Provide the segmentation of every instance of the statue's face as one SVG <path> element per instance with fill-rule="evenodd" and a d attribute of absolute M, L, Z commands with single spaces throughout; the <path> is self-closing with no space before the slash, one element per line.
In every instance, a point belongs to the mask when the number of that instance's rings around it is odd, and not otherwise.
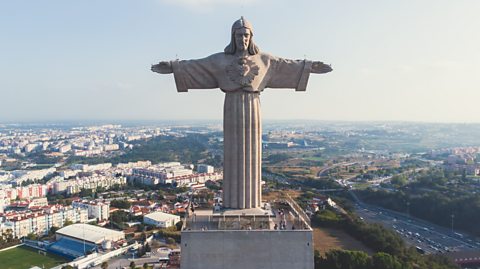
<path fill-rule="evenodd" d="M 246 28 L 236 29 L 234 35 L 237 51 L 246 51 L 248 48 L 250 42 L 251 34 L 250 30 Z"/>

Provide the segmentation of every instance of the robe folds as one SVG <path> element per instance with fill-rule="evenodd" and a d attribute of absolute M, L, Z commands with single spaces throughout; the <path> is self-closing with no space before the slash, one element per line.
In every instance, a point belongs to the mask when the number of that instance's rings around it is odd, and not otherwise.
<path fill-rule="evenodd" d="M 255 55 L 239 56 L 222 53 L 217 53 L 202 59 L 178 61 L 171 62 L 178 92 L 186 92 L 190 89 L 207 89 L 220 88 L 225 94 L 223 126 L 224 134 L 223 207 L 237 209 L 256 208 L 261 206 L 261 170 L 262 148 L 262 131 L 260 101 L 259 94 L 266 88 L 292 88 L 298 91 L 305 91 L 311 69 L 312 62 L 305 60 L 290 60 L 279 58 L 263 53 L 259 53 Z"/>

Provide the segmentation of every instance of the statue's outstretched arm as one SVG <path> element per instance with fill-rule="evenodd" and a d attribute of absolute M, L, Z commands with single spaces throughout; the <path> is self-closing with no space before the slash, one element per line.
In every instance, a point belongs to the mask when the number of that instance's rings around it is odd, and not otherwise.
<path fill-rule="evenodd" d="M 332 71 L 333 70 L 330 65 L 325 64 L 322 62 L 318 61 L 314 61 L 313 63 L 312 61 L 311 72 L 314 73 L 327 73 Z"/>
<path fill-rule="evenodd" d="M 163 74 L 168 74 L 173 73 L 172 65 L 170 61 L 162 61 L 155 65 L 152 65 L 151 67 L 151 71 Z"/>

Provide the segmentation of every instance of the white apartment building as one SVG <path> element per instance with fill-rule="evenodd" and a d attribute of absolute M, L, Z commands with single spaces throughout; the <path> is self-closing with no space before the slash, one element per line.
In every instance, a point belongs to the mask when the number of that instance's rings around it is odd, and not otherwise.
<path fill-rule="evenodd" d="M 46 197 L 43 197 L 39 198 L 34 198 L 30 200 L 29 207 L 41 207 L 48 206 L 48 201 Z"/>
<path fill-rule="evenodd" d="M 66 169 L 68 170 L 60 171 L 59 173 L 61 177 L 65 178 L 74 177 L 80 172 L 82 171 L 78 170 L 74 170 Z"/>
<path fill-rule="evenodd" d="M 77 164 L 71 165 L 71 168 L 74 170 L 80 170 L 84 172 L 101 171 L 106 170 L 112 167 L 112 164 L 110 163 L 103 163 L 94 165 L 81 164 Z"/>
<path fill-rule="evenodd" d="M 103 187 L 107 189 L 115 185 L 126 185 L 126 178 L 122 176 L 120 177 L 116 177 L 113 175 L 92 175 L 92 176 L 69 180 L 54 182 L 53 185 L 53 193 L 61 193 L 65 192 L 69 194 L 73 194 L 78 193 L 83 189 L 90 189 L 94 190 L 98 187 Z"/>
<path fill-rule="evenodd" d="M 110 213 L 109 215 L 110 208 L 110 204 L 108 203 L 93 201 L 73 201 L 72 206 L 75 208 L 82 208 L 87 209 L 88 213 L 88 217 L 91 219 L 94 218 L 99 221 L 108 220 Z"/>
<path fill-rule="evenodd" d="M 151 162 L 149 161 L 137 161 L 137 162 L 119 163 L 116 166 L 116 167 L 121 169 L 136 168 L 143 168 L 151 166 Z"/>
<path fill-rule="evenodd" d="M 40 234 L 47 234 L 51 227 L 56 227 L 60 228 L 64 226 L 66 219 L 75 223 L 85 223 L 88 219 L 88 210 L 81 208 L 73 208 L 72 206 L 66 207 L 49 206 L 41 210 L 33 212 L 32 211 L 24 212 L 10 212 L 4 215 L 1 225 L 6 229 L 12 229 L 14 237 L 21 238 L 31 233 Z"/>
<path fill-rule="evenodd" d="M 24 147 L 24 151 L 28 153 L 33 151 L 39 146 L 36 144 L 28 144 Z"/>
<path fill-rule="evenodd" d="M 159 164 L 146 168 L 132 168 L 132 174 L 129 178 L 142 184 L 147 185 L 165 184 L 169 184 L 173 183 L 172 179 L 178 177 L 192 175 L 193 173 L 192 169 L 186 168 L 178 162 L 168 162 Z"/>
<path fill-rule="evenodd" d="M 10 199 L 6 198 L 0 198 L 0 213 L 3 213 L 4 212 L 4 208 L 10 204 Z"/>
<path fill-rule="evenodd" d="M 214 171 L 214 167 L 210 165 L 202 164 L 198 164 L 197 167 L 197 172 L 200 173 L 213 173 Z"/>
<path fill-rule="evenodd" d="M 54 173 L 56 170 L 55 166 L 51 168 L 38 170 L 23 171 L 14 171 L 13 174 L 18 176 L 13 181 L 18 185 L 19 185 L 24 181 L 29 180 L 27 179 L 34 180 L 39 180 L 50 174 Z"/>
<path fill-rule="evenodd" d="M 118 144 L 106 144 L 108 145 L 104 145 L 103 148 L 104 151 L 112 151 L 119 150 L 119 148 L 120 148 Z"/>
<path fill-rule="evenodd" d="M 68 145 L 64 145 L 60 147 L 59 146 L 58 152 L 63 153 L 69 152 L 72 148 L 70 144 L 66 144 Z"/>

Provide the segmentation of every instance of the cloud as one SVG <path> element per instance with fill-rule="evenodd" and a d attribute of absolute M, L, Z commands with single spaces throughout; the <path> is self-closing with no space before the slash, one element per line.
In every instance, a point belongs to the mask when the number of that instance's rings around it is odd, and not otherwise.
<path fill-rule="evenodd" d="M 243 5 L 250 5 L 258 0 L 159 0 L 160 2 L 165 4 L 178 6 L 192 10 L 210 10 L 214 8 L 214 7 L 238 5 L 242 6 Z"/>

